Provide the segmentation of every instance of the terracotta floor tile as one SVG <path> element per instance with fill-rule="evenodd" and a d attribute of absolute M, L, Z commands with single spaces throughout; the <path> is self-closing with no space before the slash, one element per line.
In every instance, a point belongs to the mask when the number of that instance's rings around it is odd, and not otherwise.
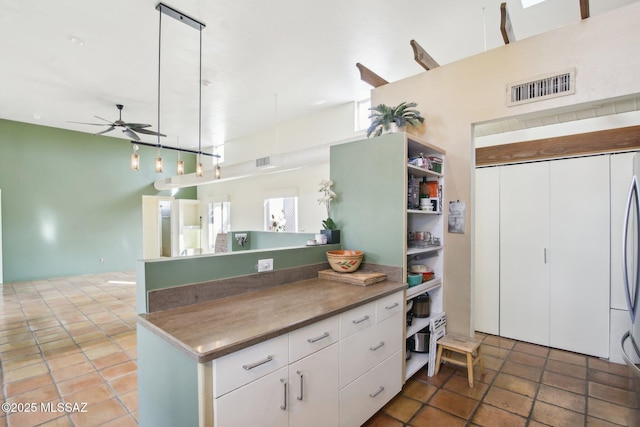
<path fill-rule="evenodd" d="M 59 418 L 63 415 L 58 412 L 52 411 L 41 411 L 39 410 L 35 412 L 29 412 L 13 413 L 8 416 L 10 426 L 32 426 L 41 425 L 49 421 Z M 37 405 L 44 404 L 48 404 L 52 407 L 55 407 L 61 400 L 58 399 L 50 401 L 39 401 Z"/>
<path fill-rule="evenodd" d="M 47 362 L 52 370 L 56 370 L 70 366 L 80 363 L 88 361 L 86 357 L 80 352 L 77 352 L 69 354 L 63 355 L 56 357 L 48 358 Z"/>
<path fill-rule="evenodd" d="M 47 372 L 40 375 L 33 376 L 25 379 L 5 384 L 5 391 L 7 396 L 12 396 L 20 394 L 26 391 L 32 390 L 54 384 L 53 383 L 53 380 L 49 372 Z"/>
<path fill-rule="evenodd" d="M 540 357 L 545 358 L 549 355 L 549 348 L 539 345 L 529 343 L 521 342 L 517 342 L 513 348 L 514 351 L 521 352 Z"/>
<path fill-rule="evenodd" d="M 431 384 L 418 380 L 414 378 L 410 378 L 402 389 L 402 393 L 407 396 L 419 401 L 425 403 L 434 395 L 437 390 L 437 387 Z M 114 384 L 114 388 L 117 386 L 113 383 L 128 377 L 124 377 L 113 381 L 112 384 Z"/>
<path fill-rule="evenodd" d="M 630 368 L 625 364 L 620 364 L 612 363 L 608 361 L 595 358 L 588 358 L 588 366 L 589 368 L 625 377 L 633 377 L 633 374 Z"/>
<path fill-rule="evenodd" d="M 58 391 L 54 384 L 51 384 L 44 387 L 27 391 L 7 398 L 7 402 L 14 403 L 18 402 L 23 403 L 37 403 L 39 407 L 40 402 L 46 402 L 58 399 L 58 401 L 60 397 Z"/>
<path fill-rule="evenodd" d="M 454 375 L 444 384 L 443 388 L 454 392 L 464 396 L 478 400 L 482 398 L 489 387 L 488 385 L 481 382 L 474 381 L 474 388 L 469 387 L 468 379 L 465 372 L 465 376 L 458 375 Z"/>
<path fill-rule="evenodd" d="M 98 403 L 115 397 L 113 392 L 109 386 L 105 383 L 101 383 L 96 385 L 64 396 L 64 401 L 67 403 L 76 404 L 87 403 L 88 408 Z"/>
<path fill-rule="evenodd" d="M 52 371 L 52 375 L 56 382 L 61 382 L 65 380 L 83 375 L 88 373 L 95 372 L 94 366 L 88 361 L 84 362 Z"/>
<path fill-rule="evenodd" d="M 511 350 L 510 349 L 487 345 L 484 342 L 482 346 L 482 351 L 483 355 L 487 355 L 498 358 L 502 358 L 503 359 L 507 357 Z"/>
<path fill-rule="evenodd" d="M 532 367 L 541 368 L 545 366 L 546 360 L 544 357 L 540 357 L 532 354 L 525 353 L 513 351 L 508 355 L 508 361 L 509 361 L 523 365 Z"/>
<path fill-rule="evenodd" d="M 422 408 L 410 422 L 409 425 L 415 427 L 431 427 L 435 426 L 442 427 L 461 427 L 465 426 L 466 422 L 465 420 L 433 407 L 427 405 Z"/>
<path fill-rule="evenodd" d="M 119 393 L 118 397 L 122 403 L 123 403 L 130 413 L 134 413 L 138 411 L 138 395 L 137 390 L 126 393 Z M 384 411 L 392 415 L 393 415 L 390 411 Z M 397 397 L 398 398 L 402 397 L 399 394 Z M 418 403 L 418 409 L 420 406 Z M 410 398 L 406 400 L 411 400 Z"/>
<path fill-rule="evenodd" d="M 137 366 L 136 362 L 131 361 L 113 366 L 100 370 L 100 374 L 107 380 L 110 381 L 116 378 L 124 376 L 132 373 L 137 371 Z"/>
<path fill-rule="evenodd" d="M 585 424 L 585 415 L 539 401 L 535 402 L 531 416 L 532 419 L 547 425 L 554 426 L 581 426 Z"/>
<path fill-rule="evenodd" d="M 34 345 L 4 352 L 0 354 L 0 358 L 3 364 L 5 361 L 17 359 L 27 356 L 41 353 L 39 347 L 35 345 L 35 341 L 33 341 Z"/>
<path fill-rule="evenodd" d="M 562 350 L 555 349 L 551 349 L 548 358 L 552 360 L 564 361 L 570 363 L 581 366 L 587 366 L 587 358 L 586 356 L 575 353 Z"/>
<path fill-rule="evenodd" d="M 3 378 L 6 383 L 10 383 L 16 381 L 22 380 L 33 377 L 48 373 L 50 368 L 44 363 L 38 363 L 15 369 L 8 371 L 3 372 Z"/>
<path fill-rule="evenodd" d="M 588 382 L 588 395 L 591 397 L 617 404 L 632 408 L 638 408 L 639 400 L 638 393 L 631 391 L 617 388 L 593 382 Z"/>
<path fill-rule="evenodd" d="M 582 379 L 586 379 L 587 375 L 587 371 L 586 367 L 581 366 L 573 364 L 566 362 L 554 360 L 549 360 L 546 366 L 546 370 L 577 378 Z"/>
<path fill-rule="evenodd" d="M 544 402 L 580 413 L 585 413 L 586 398 L 584 395 L 578 394 L 543 384 L 541 384 L 537 397 L 537 400 Z"/>
<path fill-rule="evenodd" d="M 2 360 L 2 368 L 4 372 L 8 371 L 39 363 L 45 363 L 45 360 L 40 353 L 26 356 L 22 358 L 5 361 L 6 360 Z"/>
<path fill-rule="evenodd" d="M 475 425 L 487 427 L 523 427 L 527 425 L 527 420 L 515 414 L 495 407 L 487 404 L 481 403 L 472 420 Z"/>
<path fill-rule="evenodd" d="M 93 363 L 98 369 L 102 369 L 122 363 L 127 362 L 131 360 L 127 354 L 120 350 L 118 352 L 110 354 L 93 359 Z"/>
<path fill-rule="evenodd" d="M 464 419 L 468 419 L 477 405 L 478 401 L 466 397 L 443 389 L 439 390 L 429 402 L 429 405 L 435 407 Z"/>
<path fill-rule="evenodd" d="M 123 405 L 114 398 L 93 405 L 87 406 L 87 412 L 83 413 L 72 413 L 71 417 L 74 423 L 79 426 L 97 426 L 121 417 L 127 415 L 127 410 Z"/>
<path fill-rule="evenodd" d="M 507 374 L 501 374 L 498 374 L 493 384 L 498 387 L 532 398 L 537 394 L 538 387 L 538 383 L 522 378 Z"/>
<path fill-rule="evenodd" d="M 483 361 L 486 369 L 489 369 L 497 371 L 500 370 L 503 365 L 505 359 L 495 357 L 488 355 L 483 355 Z"/>
<path fill-rule="evenodd" d="M 385 413 L 396 419 L 404 422 L 408 422 L 422 406 L 420 402 L 406 397 L 401 394 L 393 398 L 383 409 Z M 127 406 L 128 409 L 132 412 L 137 409 L 137 407 L 133 407 L 133 411 Z M 123 403 L 127 404 L 123 399 Z M 137 400 L 134 402 L 137 404 Z"/>
<path fill-rule="evenodd" d="M 480 382 L 486 384 L 491 384 L 497 374 L 497 370 L 489 369 L 485 365 L 485 372 L 483 375 L 478 368 L 474 369 L 474 387 L 476 382 Z M 454 372 L 454 376 L 465 377 L 463 378 L 468 378 L 468 376 L 466 368 L 459 368 Z"/>
<path fill-rule="evenodd" d="M 502 348 L 511 349 L 515 346 L 516 341 L 506 338 L 491 335 L 486 337 L 483 342 L 489 345 Z"/>
<path fill-rule="evenodd" d="M 534 401 L 532 398 L 503 389 L 495 387 L 488 391 L 486 396 L 483 401 L 486 403 L 507 411 L 512 412 L 525 418 L 529 416 Z"/>
<path fill-rule="evenodd" d="M 634 390 L 634 383 L 633 378 L 622 376 L 617 375 L 593 369 L 588 369 L 588 381 L 602 384 L 621 389 L 628 390 Z"/>
<path fill-rule="evenodd" d="M 587 414 L 591 417 L 602 419 L 624 426 L 638 426 L 640 423 L 637 423 L 640 419 L 639 413 L 637 409 L 633 409 L 612 403 L 589 397 L 587 403 Z"/>
<path fill-rule="evenodd" d="M 118 418 L 106 423 L 102 424 L 101 427 L 137 427 L 138 423 L 134 417 L 130 415 L 126 415 L 126 416 Z M 392 424 L 379 424 L 381 425 L 376 425 L 376 427 L 396 427 Z M 399 426 L 402 426 L 402 423 L 399 423 Z"/>
<path fill-rule="evenodd" d="M 104 379 L 96 372 L 92 372 L 87 374 L 76 377 L 57 383 L 60 392 L 63 396 L 74 393 L 99 384 L 103 383 Z"/>
<path fill-rule="evenodd" d="M 73 425 L 68 415 L 61 415 L 59 417 L 39 425 L 38 427 L 73 427 Z"/>
<path fill-rule="evenodd" d="M 541 382 L 548 385 L 570 391 L 575 393 L 582 394 L 586 394 L 586 381 L 581 379 L 576 378 L 563 375 L 553 372 L 546 371 L 543 374 Z"/>
<path fill-rule="evenodd" d="M 33 337 L 27 337 L 29 338 L 18 341 L 11 341 L 7 343 L 0 345 L 0 353 L 3 353 L 18 349 L 21 349 L 25 347 L 33 346 L 34 342 Z"/>
<path fill-rule="evenodd" d="M 502 368 L 502 372 L 515 376 L 527 379 L 533 381 L 538 382 L 542 375 L 543 369 L 541 368 L 524 365 L 510 361 L 506 361 Z"/>
<path fill-rule="evenodd" d="M 85 355 L 92 360 L 115 354 L 122 353 L 122 349 L 115 344 L 110 342 L 97 346 L 93 347 L 84 351 Z"/>

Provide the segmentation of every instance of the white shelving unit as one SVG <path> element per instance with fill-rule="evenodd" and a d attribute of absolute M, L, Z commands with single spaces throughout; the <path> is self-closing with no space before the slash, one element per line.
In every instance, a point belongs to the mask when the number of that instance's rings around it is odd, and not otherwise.
<path fill-rule="evenodd" d="M 406 328 L 405 339 L 409 339 L 418 332 L 429 326 L 432 318 L 443 312 L 443 263 L 444 241 L 444 204 L 443 200 L 444 180 L 444 171 L 438 172 L 422 167 L 413 166 L 407 162 L 406 175 L 407 190 L 410 179 L 422 181 L 424 176 L 429 181 L 438 183 L 437 209 L 433 211 L 420 210 L 409 206 L 409 190 L 406 199 L 406 214 L 407 236 L 409 232 L 424 231 L 429 233 L 438 240 L 438 244 L 427 244 L 423 242 L 407 241 L 405 248 L 405 275 L 409 270 L 410 266 L 416 264 L 425 264 L 435 272 L 435 278 L 419 285 L 408 288 L 405 295 L 407 301 L 427 292 L 431 300 L 430 311 L 431 317 L 419 318 L 413 317 L 411 325 Z M 407 159 L 422 155 L 426 157 L 434 156 L 444 160 L 445 151 L 429 143 L 407 135 Z M 429 353 L 412 352 L 410 357 L 405 364 L 405 381 L 429 363 Z"/>

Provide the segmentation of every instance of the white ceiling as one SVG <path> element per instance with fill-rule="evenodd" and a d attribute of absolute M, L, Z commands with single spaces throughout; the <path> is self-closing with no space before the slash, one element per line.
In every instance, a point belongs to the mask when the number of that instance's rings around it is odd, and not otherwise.
<path fill-rule="evenodd" d="M 504 44 L 499 29 L 501 0 L 406 0 L 398 2 L 379 0 L 326 0 L 313 2 L 305 0 L 167 0 L 163 3 L 207 24 L 203 32 L 203 78 L 212 84 L 199 87 L 199 33 L 187 25 L 162 15 L 160 131 L 168 135 L 161 143 L 176 146 L 178 136 L 182 147 L 198 146 L 198 89 L 202 89 L 202 147 L 214 146 L 320 109 L 368 97 L 370 87 L 361 81 L 355 63 L 360 62 L 391 83 L 424 71 L 415 61 L 409 42 L 414 38 L 441 66 Z M 102 123 L 95 115 L 112 121 L 118 118 L 116 103 L 124 104 L 123 120 L 151 124 L 154 131 L 158 128 L 158 58 L 159 12 L 155 10 L 158 0 L 0 0 L 0 118 L 92 133 L 104 128 L 68 122 Z M 523 39 L 580 20 L 579 0 L 550 0 L 523 10 L 520 0 L 507 0 L 516 39 Z M 639 0 L 590 0 L 591 17 Z M 107 135 L 129 139 L 117 129 Z M 143 136 L 143 141 L 156 143 L 154 136 Z M 82 46 L 73 42 L 73 37 L 83 40 Z"/>

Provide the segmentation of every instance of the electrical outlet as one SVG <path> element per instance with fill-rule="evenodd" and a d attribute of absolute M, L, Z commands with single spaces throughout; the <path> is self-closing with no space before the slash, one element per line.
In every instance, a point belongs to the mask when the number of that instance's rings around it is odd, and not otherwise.
<path fill-rule="evenodd" d="M 273 259 L 263 259 L 258 261 L 258 272 L 272 271 L 273 269 Z"/>

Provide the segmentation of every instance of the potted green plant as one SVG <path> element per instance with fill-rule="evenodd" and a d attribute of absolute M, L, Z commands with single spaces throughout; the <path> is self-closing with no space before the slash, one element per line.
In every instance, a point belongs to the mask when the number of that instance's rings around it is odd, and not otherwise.
<path fill-rule="evenodd" d="M 327 219 L 322 221 L 323 228 L 320 233 L 327 236 L 327 244 L 336 243 L 340 243 L 340 231 L 334 221 L 331 217 L 330 212 L 331 201 L 337 198 L 337 194 L 330 189 L 333 184 L 332 180 L 321 180 L 319 192 L 322 192 L 322 197 L 318 199 L 318 202 L 325 205 L 327 213 Z"/>
<path fill-rule="evenodd" d="M 419 127 L 421 123 L 424 123 L 424 119 L 416 109 L 417 103 L 413 102 L 403 102 L 397 106 L 393 107 L 384 104 L 380 104 L 375 107 L 369 108 L 372 112 L 369 118 L 373 120 L 367 131 L 367 137 L 370 137 L 372 133 L 375 136 L 380 136 L 385 131 L 389 131 L 396 125 L 398 129 L 404 127 L 409 124 L 415 127 Z"/>

